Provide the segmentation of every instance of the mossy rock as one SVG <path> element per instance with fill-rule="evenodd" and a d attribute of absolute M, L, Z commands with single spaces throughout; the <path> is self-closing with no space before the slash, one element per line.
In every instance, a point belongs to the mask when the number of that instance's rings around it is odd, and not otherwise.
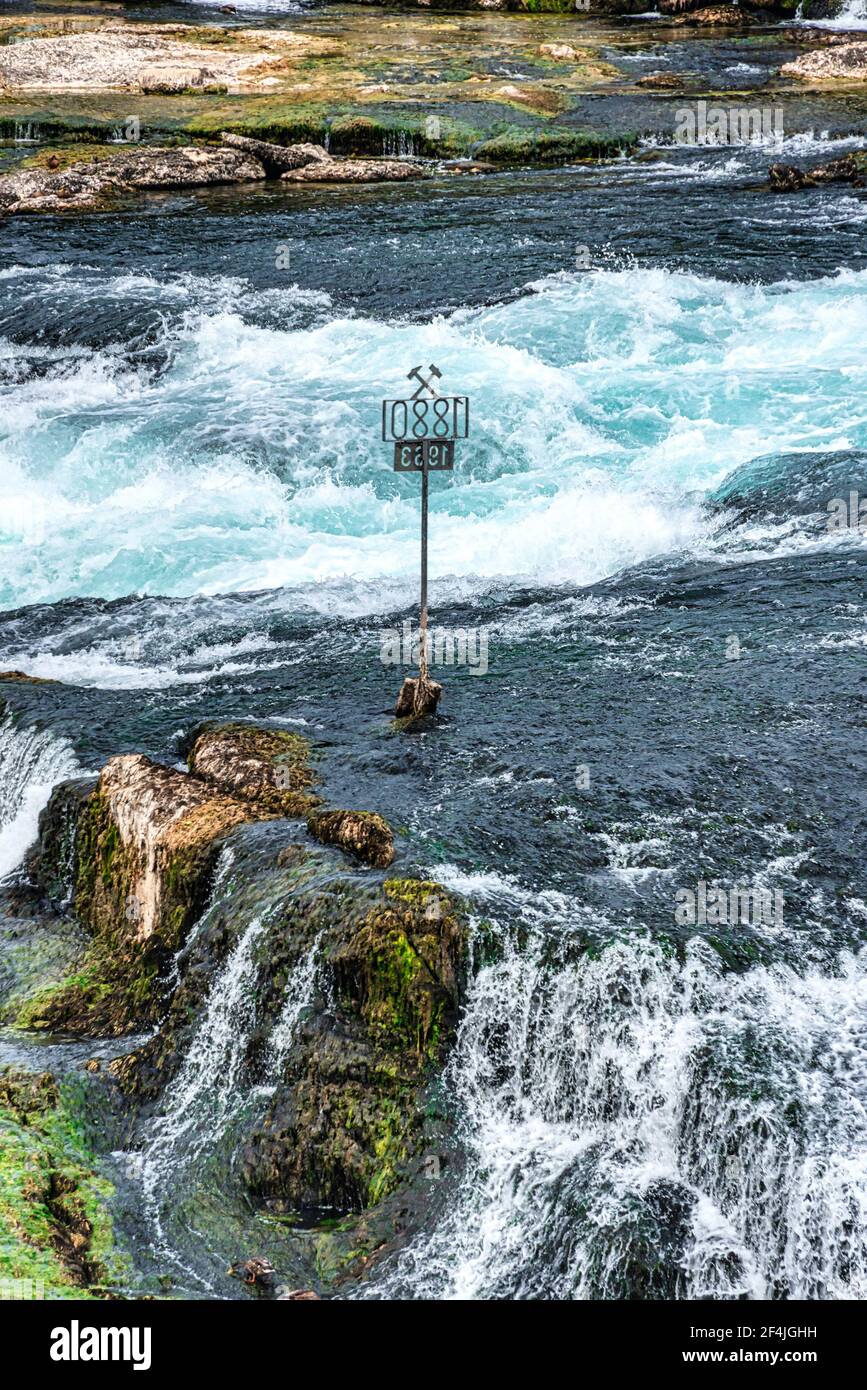
<path fill-rule="evenodd" d="M 384 818 L 376 813 L 346 810 L 315 811 L 307 819 L 307 830 L 324 844 L 336 845 L 366 863 L 376 867 L 384 868 L 391 864 L 394 858 L 393 832 Z"/>
<path fill-rule="evenodd" d="M 310 765 L 311 753 L 309 741 L 292 732 L 235 722 L 223 724 L 204 724 L 195 731 L 188 756 L 188 764 L 191 774 L 207 782 L 224 794 L 251 804 L 263 814 L 305 818 L 320 800 L 309 792 L 317 779 Z"/>
<path fill-rule="evenodd" d="M 49 1073 L 0 1072 L 0 1280 L 29 1281 L 33 1296 L 54 1299 L 85 1299 L 101 1295 L 105 1284 L 123 1280 L 129 1262 L 116 1250 L 108 1204 L 113 1188 L 96 1170 L 96 1159 L 87 1144 L 82 1126 L 80 1096 L 74 1081 L 59 1085 Z M 27 1297 L 27 1285 L 22 1285 L 20 1296 Z"/>

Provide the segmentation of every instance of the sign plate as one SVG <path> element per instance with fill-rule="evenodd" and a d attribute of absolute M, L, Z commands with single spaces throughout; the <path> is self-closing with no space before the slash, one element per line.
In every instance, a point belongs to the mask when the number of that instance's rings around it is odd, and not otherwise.
<path fill-rule="evenodd" d="M 467 396 L 436 396 L 428 399 L 387 399 L 382 401 L 382 439 L 389 442 L 428 440 L 442 442 L 467 438 L 469 430 L 469 400 Z"/>
<path fill-rule="evenodd" d="M 454 466 L 454 442 L 450 440 L 443 441 L 433 440 L 400 441 L 394 444 L 394 471 L 424 471 L 425 466 L 429 471 L 440 470 L 451 470 Z"/>

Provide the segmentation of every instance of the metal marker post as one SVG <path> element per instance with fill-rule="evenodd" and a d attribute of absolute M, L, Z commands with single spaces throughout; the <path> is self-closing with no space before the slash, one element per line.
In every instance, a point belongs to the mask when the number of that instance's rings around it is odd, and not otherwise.
<path fill-rule="evenodd" d="M 446 397 L 439 394 L 434 382 L 442 377 L 439 369 L 431 363 L 425 378 L 419 365 L 408 373 L 409 379 L 419 382 L 411 398 L 387 399 L 382 402 L 382 438 L 394 443 L 394 469 L 398 472 L 420 472 L 422 476 L 421 507 L 421 557 L 419 677 L 405 679 L 396 706 L 396 715 L 414 717 L 434 712 L 442 692 L 442 685 L 430 680 L 428 670 L 428 542 L 429 472 L 453 470 L 455 440 L 469 436 L 469 402 L 466 396 Z"/>
<path fill-rule="evenodd" d="M 419 662 L 420 680 L 425 683 L 428 679 L 427 640 L 428 616 L 427 587 L 428 561 L 428 516 L 429 478 L 427 457 L 424 457 L 422 465 L 421 504 L 421 569 L 420 592 L 420 647 Z"/>

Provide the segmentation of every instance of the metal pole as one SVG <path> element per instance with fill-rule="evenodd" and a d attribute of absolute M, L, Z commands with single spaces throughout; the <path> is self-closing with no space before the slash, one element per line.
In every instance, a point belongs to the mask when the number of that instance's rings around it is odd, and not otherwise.
<path fill-rule="evenodd" d="M 428 542 L 428 467 L 426 457 L 422 469 L 421 514 L 421 582 L 420 605 L 420 653 L 419 664 L 420 676 L 423 682 L 427 680 L 428 671 L 427 652 L 428 605 L 427 598 Z"/>

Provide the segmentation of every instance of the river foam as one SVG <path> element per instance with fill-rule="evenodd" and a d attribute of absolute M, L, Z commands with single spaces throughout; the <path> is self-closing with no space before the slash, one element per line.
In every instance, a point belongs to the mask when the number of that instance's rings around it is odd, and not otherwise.
<path fill-rule="evenodd" d="M 76 351 L 3 349 L 0 509 L 1 602 L 6 606 L 88 593 L 108 599 L 133 592 L 179 595 L 361 582 L 375 612 L 377 589 L 414 572 L 418 498 L 411 480 L 395 477 L 379 432 L 379 399 L 405 390 L 404 367 L 436 361 L 444 389 L 470 393 L 474 425 L 453 474 L 437 479 L 432 490 L 431 574 L 488 582 L 505 572 L 518 581 L 587 584 L 659 553 L 701 547 L 710 534 L 701 503 L 728 473 L 760 455 L 864 448 L 867 432 L 862 402 L 867 346 L 862 332 L 867 271 L 772 285 L 738 284 L 659 269 L 625 268 L 548 276 L 508 302 L 417 323 L 339 316 L 301 290 L 247 311 L 236 281 L 200 291 L 195 283 L 138 286 L 138 293 L 165 299 L 159 366 L 128 355 L 120 344 Z M 58 276 L 28 278 L 28 298 L 57 294 Z M 102 282 L 103 303 L 130 293 L 129 275 Z M 74 274 L 63 282 L 74 299 L 82 282 Z M 98 313 L 92 285 L 83 303 Z"/>

